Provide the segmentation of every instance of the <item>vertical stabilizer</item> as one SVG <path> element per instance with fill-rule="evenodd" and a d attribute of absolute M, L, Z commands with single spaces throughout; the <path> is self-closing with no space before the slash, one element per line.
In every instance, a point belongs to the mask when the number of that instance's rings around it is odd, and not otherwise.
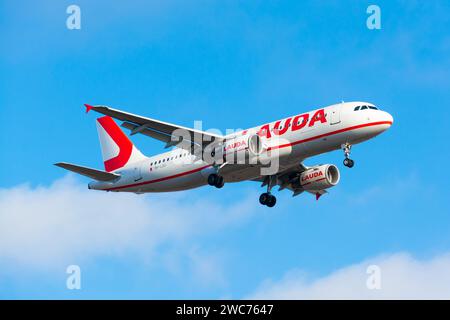
<path fill-rule="evenodd" d="M 143 160 L 146 158 L 133 144 L 112 118 L 108 116 L 105 116 L 97 119 L 97 127 L 105 169 L 107 172 L 111 172 L 127 166 L 129 164 Z"/>

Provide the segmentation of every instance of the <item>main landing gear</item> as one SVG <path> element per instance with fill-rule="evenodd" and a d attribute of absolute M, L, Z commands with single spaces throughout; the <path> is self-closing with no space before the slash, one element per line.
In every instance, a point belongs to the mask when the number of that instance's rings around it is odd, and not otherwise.
<path fill-rule="evenodd" d="M 259 198 L 259 202 L 263 205 L 265 205 L 269 207 L 271 207 L 275 206 L 276 202 L 276 197 L 270 193 L 268 192 L 264 193 L 262 193 Z"/>
<path fill-rule="evenodd" d="M 259 198 L 259 202 L 263 205 L 270 207 L 270 208 L 275 206 L 276 202 L 276 198 L 275 196 L 271 194 L 271 190 L 274 185 L 276 185 L 277 181 L 277 180 L 276 176 L 268 176 L 265 181 L 264 181 L 262 186 L 266 185 L 267 183 L 267 192 L 261 194 Z"/>
<path fill-rule="evenodd" d="M 208 184 L 217 188 L 222 188 L 224 185 L 224 178 L 221 176 L 217 174 L 213 173 L 208 176 Z"/>
<path fill-rule="evenodd" d="M 343 162 L 344 166 L 351 168 L 354 166 L 354 160 L 353 160 L 349 158 L 351 150 L 351 144 L 350 144 L 347 143 L 342 145 L 342 148 L 344 152 L 345 158 Z"/>

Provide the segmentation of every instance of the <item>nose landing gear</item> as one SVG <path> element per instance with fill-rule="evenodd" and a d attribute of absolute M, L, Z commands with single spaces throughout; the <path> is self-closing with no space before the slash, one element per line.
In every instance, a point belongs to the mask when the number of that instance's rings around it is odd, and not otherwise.
<path fill-rule="evenodd" d="M 349 158 L 351 151 L 351 144 L 347 143 L 342 145 L 342 150 L 343 148 L 345 158 L 343 162 L 344 166 L 351 168 L 354 166 L 354 160 L 353 160 Z"/>
<path fill-rule="evenodd" d="M 347 158 L 345 160 L 344 158 L 343 164 L 348 167 L 351 168 L 354 166 L 354 160 Z"/>
<path fill-rule="evenodd" d="M 208 176 L 208 184 L 217 188 L 222 188 L 224 185 L 224 178 L 221 176 L 214 173 Z"/>

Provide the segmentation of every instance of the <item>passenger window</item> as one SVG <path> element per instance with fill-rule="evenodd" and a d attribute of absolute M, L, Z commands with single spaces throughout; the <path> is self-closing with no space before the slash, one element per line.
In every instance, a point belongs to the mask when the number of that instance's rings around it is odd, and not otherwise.
<path fill-rule="evenodd" d="M 367 106 L 363 106 L 362 105 L 361 110 L 365 110 L 369 108 Z"/>
<path fill-rule="evenodd" d="M 360 108 L 360 106 L 358 106 L 354 108 L 354 111 L 358 111 Z"/>

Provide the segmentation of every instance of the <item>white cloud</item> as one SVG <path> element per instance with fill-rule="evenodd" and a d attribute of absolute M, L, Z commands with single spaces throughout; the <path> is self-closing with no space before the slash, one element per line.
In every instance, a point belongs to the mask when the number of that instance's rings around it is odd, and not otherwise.
<path fill-rule="evenodd" d="M 191 193 L 164 195 L 141 195 L 99 192 L 87 190 L 86 185 L 78 183 L 72 176 L 68 176 L 47 187 L 32 187 L 25 185 L 7 189 L 0 189 L 0 259 L 2 267 L 11 266 L 19 266 L 31 269 L 37 268 L 42 269 L 60 268 L 61 264 L 70 263 L 80 263 L 93 257 L 134 253 L 150 261 L 158 245 L 170 243 L 189 249 L 187 240 L 244 222 L 254 211 L 254 197 L 243 198 L 238 202 L 225 205 L 215 202 L 213 198 L 196 199 Z M 205 255 L 196 249 L 192 265 L 208 269 L 208 266 L 198 260 Z"/>
<path fill-rule="evenodd" d="M 432 259 L 421 261 L 406 253 L 398 253 L 367 260 L 361 263 L 342 268 L 324 277 L 316 279 L 310 279 L 306 273 L 300 270 L 291 270 L 279 281 L 266 280 L 261 285 L 249 298 L 254 299 L 450 299 L 450 254 L 443 254 Z M 372 265 L 378 265 L 381 271 L 381 290 L 369 290 L 366 284 L 369 276 L 366 269 Z"/>

